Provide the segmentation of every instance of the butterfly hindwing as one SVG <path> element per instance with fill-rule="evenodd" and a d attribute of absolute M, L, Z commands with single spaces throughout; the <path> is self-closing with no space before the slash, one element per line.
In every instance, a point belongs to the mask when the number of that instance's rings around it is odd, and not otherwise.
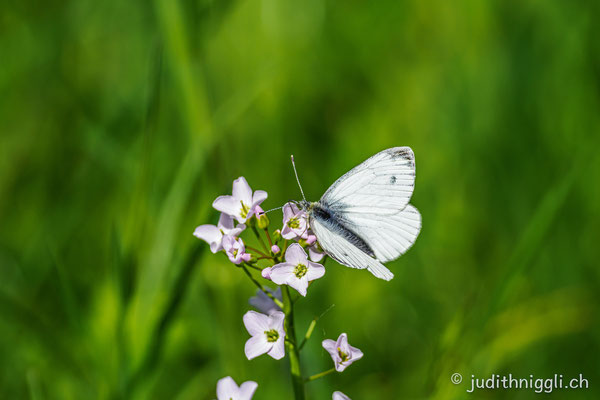
<path fill-rule="evenodd" d="M 394 214 L 379 213 L 375 210 L 370 212 L 360 213 L 350 213 L 344 215 L 345 224 L 366 242 L 373 251 L 377 259 L 382 262 L 386 262 L 397 259 L 408 250 L 416 240 L 421 228 L 421 216 L 418 210 L 410 204 L 401 211 Z"/>
<path fill-rule="evenodd" d="M 352 268 L 363 269 L 368 269 L 372 274 L 381 279 L 388 280 L 393 279 L 393 274 L 381 262 L 365 253 L 352 243 L 340 232 L 326 225 L 317 218 L 312 216 L 309 221 L 311 228 L 315 234 L 321 246 L 325 252 L 339 263 Z"/>

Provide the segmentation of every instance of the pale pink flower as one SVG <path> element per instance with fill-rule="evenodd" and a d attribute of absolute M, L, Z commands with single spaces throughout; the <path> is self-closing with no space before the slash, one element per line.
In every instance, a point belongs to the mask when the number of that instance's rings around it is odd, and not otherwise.
<path fill-rule="evenodd" d="M 209 243 L 211 252 L 215 253 L 222 249 L 222 241 L 224 236 L 228 235 L 237 237 L 245 228 L 245 224 L 239 224 L 234 228 L 234 221 L 232 217 L 224 213 L 221 213 L 217 226 L 211 225 L 202 225 L 196 228 L 193 235 Z"/>
<path fill-rule="evenodd" d="M 299 239 L 301 238 L 306 239 L 308 236 L 308 217 L 306 213 L 298 208 L 295 203 L 286 203 L 283 207 L 283 228 L 281 232 L 281 236 L 286 239 Z"/>
<path fill-rule="evenodd" d="M 294 243 L 288 247 L 285 253 L 285 262 L 274 265 L 271 269 L 269 275 L 271 280 L 278 285 L 286 284 L 292 287 L 299 292 L 302 296 L 306 296 L 308 283 L 325 275 L 325 268 L 321 265 L 308 260 L 307 254 L 299 244 Z"/>
<path fill-rule="evenodd" d="M 332 396 L 332 400 L 351 400 L 348 396 L 343 393 L 339 391 L 335 391 Z"/>
<path fill-rule="evenodd" d="M 226 235 L 222 241 L 222 245 L 224 250 L 231 262 L 235 264 L 239 264 L 245 261 L 250 261 L 251 255 L 245 252 L 245 246 L 241 238 L 237 239 L 231 236 Z"/>
<path fill-rule="evenodd" d="M 217 384 L 217 400 L 251 400 L 258 386 L 256 382 L 252 381 L 248 381 L 243 383 L 239 387 L 233 379 L 229 376 L 219 380 Z"/>
<path fill-rule="evenodd" d="M 283 358 L 285 354 L 285 335 L 284 324 L 285 314 L 279 310 L 267 315 L 252 311 L 248 311 L 243 317 L 244 324 L 251 337 L 245 344 L 245 355 L 249 360 L 266 353 L 276 360 Z"/>
<path fill-rule="evenodd" d="M 306 240 L 307 247 L 310 260 L 314 262 L 319 262 L 324 258 L 325 254 L 323 250 L 320 247 L 316 240 L 316 237 L 309 228 L 309 234 Z"/>
<path fill-rule="evenodd" d="M 280 251 L 280 247 L 275 244 L 271 246 L 271 250 L 273 253 L 274 254 L 278 254 Z"/>
<path fill-rule="evenodd" d="M 235 218 L 240 223 L 244 223 L 256 212 L 256 207 L 264 201 L 268 196 L 266 192 L 261 190 L 257 190 L 253 194 L 252 190 L 244 177 L 240 177 L 233 182 L 232 195 L 219 196 L 213 203 L 213 207 L 219 211 L 223 212 Z"/>
<path fill-rule="evenodd" d="M 339 372 L 341 372 L 355 361 L 356 361 L 363 357 L 362 351 L 349 345 L 346 333 L 342 333 L 336 341 L 329 339 L 324 340 L 322 343 L 323 348 L 330 354 L 335 364 L 335 369 Z"/>
<path fill-rule="evenodd" d="M 261 276 L 266 279 L 269 280 L 271 280 L 271 272 L 272 268 L 270 267 L 265 267 L 261 272 Z"/>

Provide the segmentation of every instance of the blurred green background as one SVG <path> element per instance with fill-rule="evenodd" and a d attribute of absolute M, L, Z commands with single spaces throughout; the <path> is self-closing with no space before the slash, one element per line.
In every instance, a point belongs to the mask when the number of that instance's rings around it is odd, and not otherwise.
<path fill-rule="evenodd" d="M 260 383 L 255 399 L 291 399 L 287 363 L 264 356 L 249 362 L 242 351 L 248 337 L 241 320 L 254 289 L 243 273 L 191 235 L 197 225 L 217 222 L 211 203 L 218 195 L 230 193 L 232 180 L 243 174 L 253 188 L 268 191 L 267 209 L 300 197 L 288 159 L 293 152 L 307 197 L 315 201 L 338 176 L 376 152 L 392 146 L 410 145 L 416 153 L 417 181 L 413 201 L 423 215 L 423 230 L 413 249 L 389 266 L 397 277 L 388 283 L 328 261 L 326 273 L 297 304 L 299 332 L 331 305 L 302 354 L 304 373 L 313 374 L 331 367 L 331 359 L 319 343 L 347 331 L 351 343 L 364 351 L 365 357 L 345 371 L 308 384 L 310 399 L 327 399 L 338 389 L 355 399 L 389 399 L 534 398 L 532 390 L 492 391 L 466 394 L 471 374 L 485 378 L 494 373 L 541 377 L 584 375 L 590 382 L 589 390 L 557 392 L 553 398 L 587 399 L 600 397 L 599 251 L 600 225 L 600 52 L 599 3 L 544 1 L 301 1 L 50 1 L 39 3 L 10 0 L 3 3 L 0 24 L 0 399 L 212 399 L 217 379 L 230 374 L 238 383 L 251 379 Z M 456 387 L 449 380 L 452 373 L 461 372 L 466 380 Z M 282 224 L 280 212 L 270 214 L 274 225 Z"/>

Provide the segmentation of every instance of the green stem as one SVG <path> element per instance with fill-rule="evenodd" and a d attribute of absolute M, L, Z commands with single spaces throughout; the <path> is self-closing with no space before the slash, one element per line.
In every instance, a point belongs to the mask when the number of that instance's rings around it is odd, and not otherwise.
<path fill-rule="evenodd" d="M 260 235 L 258 231 L 255 226 L 252 226 L 251 228 L 259 241 L 261 245 L 266 253 L 269 253 L 270 250 L 268 249 L 263 239 Z"/>
<path fill-rule="evenodd" d="M 273 245 L 273 243 L 269 233 L 268 228 L 265 228 L 264 231 L 269 243 L 269 246 L 272 247 Z"/>
<path fill-rule="evenodd" d="M 251 268 L 256 269 L 254 270 L 262 271 L 262 268 L 259 267 L 251 264 L 249 263 L 245 263 L 245 266 Z M 263 258 L 261 257 L 257 258 L 259 259 Z"/>
<path fill-rule="evenodd" d="M 294 325 L 294 318 L 293 307 L 290 294 L 289 287 L 285 284 L 282 288 L 282 296 L 284 305 L 283 309 L 285 316 L 284 326 L 286 333 L 286 346 L 290 361 L 290 371 L 295 400 L 305 400 L 305 395 L 304 380 L 301 372 L 300 365 L 299 350 L 297 344 Z"/>
<path fill-rule="evenodd" d="M 335 368 L 331 368 L 331 369 L 325 371 L 311 376 L 305 379 L 305 382 L 309 382 L 320 378 L 332 373 L 336 371 Z"/>
<path fill-rule="evenodd" d="M 253 251 L 257 253 L 262 256 L 266 257 L 270 257 L 268 255 L 261 251 L 253 247 L 247 245 L 244 247 L 248 250 Z"/>
<path fill-rule="evenodd" d="M 282 309 L 284 308 L 284 304 L 278 299 L 275 297 L 268 291 L 255 279 L 247 268 L 245 264 L 240 264 L 241 267 L 252 282 L 264 293 L 272 300 L 274 301 L 276 305 Z"/>
<path fill-rule="evenodd" d="M 299 346 L 298 345 L 298 350 L 301 350 L 305 344 L 312 334 L 314 330 L 319 317 L 315 317 L 311 322 L 303 339 Z"/>

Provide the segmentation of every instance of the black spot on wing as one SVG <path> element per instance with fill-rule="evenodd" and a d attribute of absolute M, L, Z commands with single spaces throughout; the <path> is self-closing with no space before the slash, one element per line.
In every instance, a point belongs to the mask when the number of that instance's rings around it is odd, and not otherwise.
<path fill-rule="evenodd" d="M 394 176 L 390 177 L 390 181 L 389 179 L 390 184 L 395 184 L 397 179 L 396 176 Z"/>

